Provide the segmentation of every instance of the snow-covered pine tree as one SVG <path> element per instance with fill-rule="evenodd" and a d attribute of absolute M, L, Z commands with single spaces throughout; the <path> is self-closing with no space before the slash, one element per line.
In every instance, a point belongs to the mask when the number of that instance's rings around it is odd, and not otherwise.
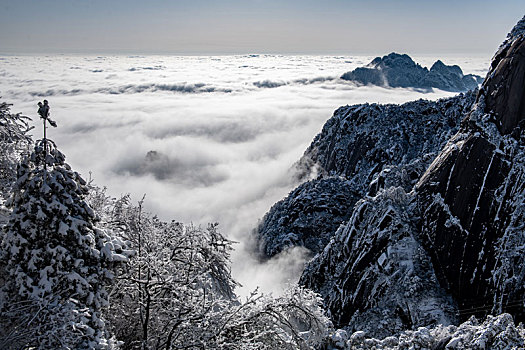
<path fill-rule="evenodd" d="M 12 211 L 10 218 L 4 229 L 4 235 L 1 245 L 2 257 L 7 266 L 8 280 L 4 285 L 1 309 L 3 321 L 7 323 L 2 327 L 0 344 L 12 348 L 49 348 L 99 349 L 112 348 L 113 344 L 106 331 L 104 320 L 100 317 L 102 308 L 108 305 L 108 297 L 105 286 L 114 276 L 113 269 L 127 258 L 119 239 L 113 239 L 104 231 L 96 228 L 97 216 L 85 201 L 88 190 L 86 183 L 65 161 L 65 157 L 50 139 L 37 141 L 34 151 L 24 158 L 18 167 L 17 180 L 13 188 L 13 196 L 5 203 Z"/>
<path fill-rule="evenodd" d="M 0 106 L 0 195 L 4 200 L 8 195 L 12 184 L 15 180 L 16 176 L 16 169 L 19 159 L 21 153 L 28 150 L 28 147 L 32 142 L 31 136 L 27 133 L 33 128 L 27 123 L 31 119 L 18 113 L 14 114 L 10 111 L 11 105 L 1 101 Z"/>

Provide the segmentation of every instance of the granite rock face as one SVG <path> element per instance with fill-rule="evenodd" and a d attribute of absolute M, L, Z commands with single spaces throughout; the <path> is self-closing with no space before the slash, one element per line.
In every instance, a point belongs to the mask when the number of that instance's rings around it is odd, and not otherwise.
<path fill-rule="evenodd" d="M 525 138 L 522 134 L 525 102 L 525 90 L 523 85 L 525 69 L 525 31 L 522 20 L 517 27 L 522 26 L 522 30 L 513 30 L 495 56 L 487 77 L 477 98 L 477 102 L 457 135 L 453 137 L 420 180 L 415 188 L 421 220 L 420 225 L 421 239 L 431 257 L 440 282 L 456 300 L 461 314 L 465 316 L 506 311 L 512 313 L 519 321 L 525 318 L 523 305 L 525 269 L 523 265 L 525 219 L 522 214 L 525 194 Z"/>
<path fill-rule="evenodd" d="M 314 252 L 321 251 L 329 241 L 341 222 L 348 220 L 354 203 L 360 198 L 359 194 L 354 192 L 349 182 L 341 177 L 330 177 L 322 179 L 309 181 L 302 184 L 295 189 L 284 199 L 275 204 L 266 215 L 258 228 L 259 252 L 268 258 L 292 246 L 303 246 Z"/>
<path fill-rule="evenodd" d="M 457 324 L 474 316 L 480 317 L 507 312 L 517 321 L 525 320 L 525 141 L 523 105 L 525 101 L 524 75 L 525 16 L 511 32 L 494 57 L 490 71 L 472 105 L 473 95 L 467 95 L 431 103 L 419 101 L 399 106 L 360 105 L 340 108 L 327 123 L 305 154 L 301 162 L 316 169 L 320 175 L 312 182 L 337 178 L 360 199 L 350 206 L 350 215 L 341 224 L 326 246 L 307 265 L 299 282 L 320 293 L 335 325 L 352 332 L 364 330 L 369 336 L 381 338 L 401 331 L 436 324 Z M 331 202 L 327 200 L 321 215 L 327 215 Z M 452 114 L 457 121 L 448 125 L 447 120 Z M 437 112 L 427 121 L 428 110 Z M 454 339 L 447 339 L 441 348 L 450 343 Z M 306 201 L 314 201 L 306 196 L 301 197 Z M 274 212 L 272 216 L 276 218 L 281 214 Z"/>
<path fill-rule="evenodd" d="M 475 95 L 472 91 L 455 97 L 434 101 L 419 100 L 401 105 L 389 105 L 365 104 L 338 108 L 316 137 L 297 165 L 303 170 L 303 178 L 311 177 L 311 168 L 320 175 L 316 178 L 302 184 L 284 199 L 273 206 L 263 219 L 257 230 L 260 252 L 269 257 L 293 245 L 302 245 L 316 253 L 324 248 L 341 223 L 348 220 L 356 202 L 366 194 L 375 194 L 382 188 L 394 185 L 403 187 L 407 192 L 411 189 L 446 142 L 458 129 L 460 123 L 473 104 Z"/>
<path fill-rule="evenodd" d="M 367 86 L 368 84 L 381 86 L 411 88 L 427 89 L 436 88 L 447 91 L 461 92 L 475 89 L 482 82 L 482 78 L 476 75 L 464 75 L 460 67 L 456 65 L 448 66 L 439 60 L 434 63 L 430 70 L 414 62 L 408 55 L 404 54 L 391 53 L 382 57 L 377 57 L 366 66 L 357 68 L 342 75 L 340 79 L 358 82 Z"/>
<path fill-rule="evenodd" d="M 501 46 L 492 61 L 490 71 L 482 86 L 482 92 L 478 98 L 478 101 L 482 96 L 485 104 L 484 113 L 491 113 L 495 118 L 495 122 L 499 131 L 503 134 L 515 133 L 517 137 L 524 128 L 525 114 L 525 41 L 522 34 L 520 35 L 520 26 L 518 25 Z"/>
<path fill-rule="evenodd" d="M 361 189 L 366 188 L 373 177 L 377 173 L 386 165 L 400 165 L 426 157 L 432 159 L 454 133 L 458 130 L 460 122 L 471 108 L 475 98 L 475 92 L 468 93 L 436 101 L 419 100 L 399 105 L 366 104 L 340 107 L 325 124 L 320 134 L 315 137 L 300 162 L 310 161 L 318 165 L 317 171 L 323 174 L 340 175 L 352 180 L 355 187 Z"/>
<path fill-rule="evenodd" d="M 351 218 L 347 224 L 342 226 L 324 250 L 308 263 L 299 283 L 321 293 L 335 326 L 353 331 L 360 330 L 380 338 L 405 330 L 433 324 L 455 324 L 457 311 L 454 301 L 439 284 L 430 259 L 418 238 L 418 233 L 412 212 L 413 196 L 408 194 L 400 187 L 390 187 L 374 197 L 367 197 L 357 202 Z"/>

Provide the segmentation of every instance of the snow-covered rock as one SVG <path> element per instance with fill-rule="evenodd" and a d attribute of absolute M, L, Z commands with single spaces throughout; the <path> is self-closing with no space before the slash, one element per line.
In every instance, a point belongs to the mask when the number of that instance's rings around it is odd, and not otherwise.
<path fill-rule="evenodd" d="M 417 238 L 417 232 L 410 208 L 414 197 L 399 187 L 392 187 L 381 191 L 377 196 L 364 198 L 357 203 L 349 222 L 340 228 L 327 247 L 310 262 L 303 274 L 300 282 L 307 287 L 320 292 L 334 324 L 349 331 L 363 331 L 376 337 L 384 337 L 406 329 L 433 324 L 453 324 L 456 320 L 456 309 L 453 301 L 440 286 L 434 273 L 430 259 Z"/>
<path fill-rule="evenodd" d="M 454 91 L 459 92 L 474 89 L 484 80 L 479 76 L 470 74 L 464 75 L 460 67 L 456 65 L 448 66 L 439 60 L 434 63 L 430 70 L 417 64 L 406 54 L 391 53 L 382 57 L 377 57 L 366 66 L 357 68 L 342 75 L 340 79 L 358 82 L 358 83 L 392 87 L 414 88 L 427 89 L 436 88 L 447 91 Z"/>
<path fill-rule="evenodd" d="M 484 315 L 490 312 L 510 312 L 520 321 L 525 320 L 525 310 L 523 302 L 525 295 L 523 255 L 525 251 L 525 241 L 523 209 L 525 192 L 525 134 L 523 130 L 525 122 L 525 35 L 523 27 L 524 18 L 511 33 L 495 55 L 489 72 L 477 97 L 477 102 L 460 129 L 434 161 L 415 187 L 420 217 L 420 236 L 432 260 L 441 285 L 447 288 L 458 303 L 462 319 L 472 315 Z"/>
<path fill-rule="evenodd" d="M 494 57 L 491 68 L 473 104 L 473 94 L 433 102 L 417 101 L 399 106 L 357 105 L 338 109 L 306 152 L 299 165 L 300 169 L 314 168 L 321 176 L 288 197 L 271 215 L 273 224 L 282 225 L 277 218 L 294 211 L 301 198 L 301 208 L 308 208 L 304 201 L 316 202 L 307 192 L 318 181 L 336 178 L 362 198 L 353 205 L 347 222 L 342 224 L 325 248 L 309 262 L 301 278 L 301 283 L 322 295 L 335 325 L 350 332 L 359 331 L 345 338 L 342 333 L 333 341 L 340 344 L 344 338 L 352 349 L 406 349 L 410 348 L 443 349 L 500 349 L 523 348 L 523 328 L 515 327 L 510 315 L 519 323 L 525 318 L 525 121 L 525 16 L 512 31 Z M 483 325 L 465 323 L 459 327 L 446 325 L 466 321 L 472 316 L 485 317 L 490 314 L 503 314 L 497 317 L 488 317 Z M 327 209 L 318 214 L 330 219 L 330 201 L 322 202 Z"/>
<path fill-rule="evenodd" d="M 322 174 L 343 176 L 351 180 L 354 186 L 361 190 L 367 188 L 374 174 L 380 172 L 384 165 L 397 165 L 406 164 L 416 159 L 423 158 L 431 160 L 435 155 L 458 129 L 460 122 L 470 110 L 475 99 L 475 91 L 449 98 L 441 99 L 437 101 L 419 100 L 399 105 L 364 104 L 340 107 L 325 124 L 321 132 L 316 136 L 300 161 L 317 164 L 316 170 Z"/>
<path fill-rule="evenodd" d="M 333 234 L 337 229 L 341 222 L 348 220 L 354 203 L 361 197 L 359 193 L 355 193 L 349 181 L 340 177 L 329 177 L 305 182 L 294 190 L 284 199 L 275 204 L 266 215 L 258 228 L 259 251 L 268 257 L 273 256 L 286 249 L 295 246 L 303 246 L 314 252 L 321 251 L 328 242 Z"/>
<path fill-rule="evenodd" d="M 475 349 L 479 350 L 500 349 L 523 349 L 525 345 L 525 330 L 522 325 L 516 326 L 510 314 L 502 314 L 498 316 L 488 316 L 484 322 L 479 323 L 474 317 L 458 326 L 450 325 L 439 325 L 432 327 L 421 327 L 416 330 L 405 331 L 398 335 L 386 337 L 382 339 L 373 338 L 361 331 L 353 333 L 349 337 L 344 331 L 339 330 L 330 337 L 328 349 L 335 350 L 391 350 L 414 349 L 440 349 L 444 350 Z"/>
<path fill-rule="evenodd" d="M 302 245 L 316 253 L 322 250 L 341 223 L 349 219 L 354 204 L 366 194 L 373 195 L 381 188 L 392 186 L 401 186 L 408 192 L 418 180 L 437 153 L 451 136 L 457 131 L 460 123 L 472 106 L 475 96 L 473 91 L 450 98 L 433 101 L 420 100 L 400 105 L 388 105 L 368 104 L 340 107 L 326 123 L 307 150 L 297 166 L 303 179 L 310 177 L 315 173 L 319 174 L 318 178 L 301 184 L 284 199 L 273 206 L 263 219 L 257 230 L 260 251 L 269 257 L 292 245 Z"/>

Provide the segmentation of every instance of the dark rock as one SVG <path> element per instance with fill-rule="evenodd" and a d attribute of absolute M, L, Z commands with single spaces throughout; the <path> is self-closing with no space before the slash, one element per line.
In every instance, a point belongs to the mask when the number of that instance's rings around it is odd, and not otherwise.
<path fill-rule="evenodd" d="M 459 122 L 471 108 L 475 98 L 475 93 L 469 92 L 457 96 L 436 101 L 419 100 L 399 105 L 388 105 L 368 104 L 340 107 L 325 124 L 320 134 L 316 136 L 300 161 L 317 164 L 319 173 L 344 176 L 352 181 L 357 190 L 363 192 L 375 174 L 380 172 L 384 165 L 399 165 L 408 163 L 417 158 L 426 158 L 429 163 L 446 142 L 459 129 Z"/>
<path fill-rule="evenodd" d="M 420 84 L 426 86 L 426 85 L 447 91 L 465 91 L 477 88 L 478 84 L 477 76 L 471 75 L 464 75 L 460 67 L 456 65 L 448 66 L 439 60 L 434 63 L 429 72 L 423 79 Z"/>
<path fill-rule="evenodd" d="M 368 197 L 358 202 L 349 222 L 339 230 L 328 246 L 309 263 L 301 278 L 300 283 L 321 293 L 332 320 L 336 327 L 342 327 L 350 331 L 365 331 L 369 336 L 384 337 L 406 329 L 410 329 L 435 323 L 448 324 L 455 322 L 455 306 L 452 299 L 441 288 L 433 271 L 430 259 L 417 239 L 417 231 L 408 208 L 412 197 L 406 194 L 403 189 L 394 187 L 380 192 L 376 197 Z"/>
<path fill-rule="evenodd" d="M 430 86 L 414 86 L 425 77 L 429 70 L 422 67 L 414 62 L 408 55 L 403 54 L 392 53 L 381 58 L 377 57 L 369 64 L 365 67 L 355 69 L 354 71 L 345 73 L 341 78 L 347 80 L 357 81 L 364 84 L 368 84 L 395 87 L 417 87 L 430 88 Z"/>
<path fill-rule="evenodd" d="M 302 184 L 284 199 L 273 206 L 263 219 L 257 230 L 260 252 L 267 256 L 272 256 L 288 247 L 296 245 L 305 246 L 315 253 L 321 251 L 339 226 L 350 217 L 353 205 L 366 194 L 374 195 L 381 189 L 392 185 L 401 186 L 408 192 L 424 172 L 433 158 L 449 138 L 458 130 L 460 121 L 470 109 L 475 97 L 473 91 L 463 95 L 434 102 L 422 100 L 407 103 L 401 106 L 369 104 L 343 107 L 338 109 L 316 137 L 298 165 L 304 178 L 312 175 L 309 171 L 322 173 L 319 178 Z"/>
<path fill-rule="evenodd" d="M 502 235 L 499 224 L 495 219 L 500 203 L 495 194 L 509 173 L 509 161 L 488 141 L 481 136 L 470 135 L 450 146 L 437 158 L 416 187 L 419 206 L 421 210 L 421 238 L 433 260 L 435 271 L 442 285 L 450 291 L 459 304 L 461 312 L 470 317 L 467 310 L 482 306 L 492 305 L 493 291 L 490 280 L 494 264 L 495 244 Z M 483 315 L 491 310 L 484 309 L 471 314 Z"/>
<path fill-rule="evenodd" d="M 381 86 L 427 89 L 438 88 L 447 91 L 466 91 L 474 89 L 481 83 L 482 78 L 475 75 L 464 75 L 460 67 L 456 65 L 448 66 L 439 60 L 434 63 L 430 70 L 414 62 L 408 55 L 403 54 L 392 53 L 386 56 L 376 58 L 365 67 L 360 67 L 350 72 L 345 73 L 340 78 L 344 80 L 354 81 L 363 84 L 369 84 Z"/>
<path fill-rule="evenodd" d="M 490 72 L 482 86 L 482 94 L 479 95 L 484 97 L 485 107 L 484 112 L 491 113 L 495 116 L 497 128 L 504 134 L 509 134 L 518 126 L 522 127 L 525 119 L 525 35 L 516 33 L 513 40 L 502 46 L 493 59 Z"/>
<path fill-rule="evenodd" d="M 274 256 L 287 248 L 295 246 L 303 246 L 314 252 L 322 250 L 329 241 L 332 235 L 343 221 L 348 220 L 353 205 L 361 196 L 354 192 L 348 181 L 338 177 L 309 181 L 302 184 L 294 190 L 284 199 L 275 204 L 265 216 L 258 228 L 259 251 L 268 257 Z"/>
<path fill-rule="evenodd" d="M 473 315 L 483 316 L 491 312 L 511 311 L 518 320 L 524 320 L 523 300 L 525 296 L 523 281 L 525 274 L 523 264 L 523 229 L 525 222 L 522 212 L 525 194 L 525 144 L 521 139 L 520 123 L 524 118 L 525 97 L 523 83 L 525 68 L 525 31 L 518 32 L 514 31 L 496 54 L 490 70 L 477 98 L 477 103 L 465 121 L 460 131 L 434 161 L 415 188 L 421 220 L 420 237 L 431 257 L 436 273 L 443 287 L 447 289 L 459 304 L 459 311 L 463 319 Z"/>

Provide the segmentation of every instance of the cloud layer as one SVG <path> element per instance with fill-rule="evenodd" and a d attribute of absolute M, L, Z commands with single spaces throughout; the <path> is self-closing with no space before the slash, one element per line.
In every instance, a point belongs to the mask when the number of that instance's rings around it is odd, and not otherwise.
<path fill-rule="evenodd" d="M 408 89 L 387 89 L 376 87 L 358 87 L 337 78 L 343 73 L 369 62 L 372 57 L 294 56 L 249 55 L 245 56 L 191 57 L 161 56 L 0 56 L 0 96 L 7 102 L 14 104 L 13 110 L 34 118 L 36 138 L 41 136 L 41 126 L 36 114 L 36 103 L 46 97 L 50 102 L 52 116 L 60 126 L 50 131 L 51 136 L 66 155 L 69 163 L 86 177 L 90 170 L 97 184 L 108 186 L 110 192 L 116 196 L 130 192 L 137 201 L 145 194 L 148 209 L 163 218 L 205 225 L 209 222 L 219 222 L 223 232 L 232 239 L 240 242 L 234 256 L 233 270 L 238 280 L 246 285 L 241 294 L 259 284 L 263 290 L 278 292 L 288 278 L 296 279 L 308 252 L 298 249 L 260 265 L 250 253 L 251 232 L 259 220 L 274 202 L 284 197 L 295 185 L 289 170 L 335 109 L 341 105 L 367 102 L 398 103 L 419 98 L 434 99 L 452 94 L 441 91 L 424 93 Z M 490 57 L 467 58 L 413 57 L 417 62 L 433 62 L 439 58 L 447 64 L 458 64 L 467 73 L 484 75 Z"/>

